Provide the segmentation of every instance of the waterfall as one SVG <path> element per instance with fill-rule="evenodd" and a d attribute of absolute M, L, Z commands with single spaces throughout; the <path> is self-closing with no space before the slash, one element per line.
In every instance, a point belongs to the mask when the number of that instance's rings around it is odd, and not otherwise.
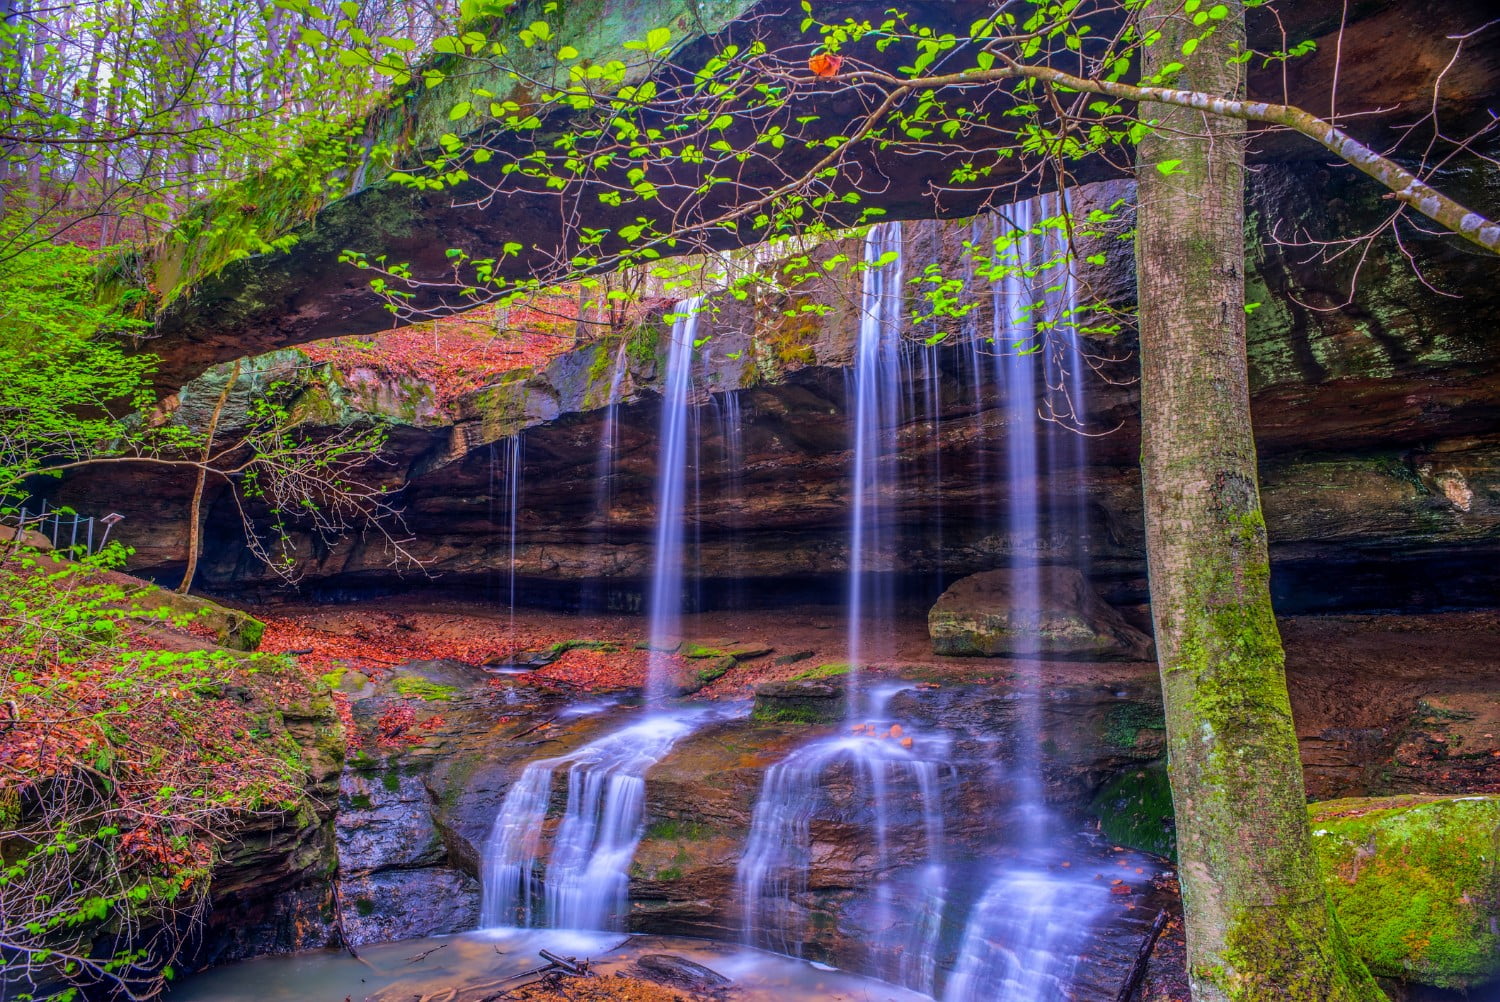
<path fill-rule="evenodd" d="M 856 362 L 846 387 L 854 418 L 848 603 L 849 699 L 851 733 L 814 741 L 795 750 L 766 772 L 737 874 L 746 942 L 787 954 L 802 955 L 808 922 L 805 914 L 813 852 L 812 819 L 838 792 L 851 800 L 836 813 L 851 820 L 873 857 L 865 941 L 871 958 L 868 967 L 886 980 L 931 993 L 937 978 L 936 954 L 947 894 L 944 858 L 944 774 L 950 772 L 945 742 L 907 732 L 885 712 L 894 689 L 861 690 L 860 669 L 884 654 L 895 612 L 891 560 L 894 540 L 887 509 L 901 423 L 906 415 L 927 417 L 936 428 L 937 398 L 920 399 L 902 337 L 903 274 L 901 225 L 892 223 L 873 226 L 866 238 Z M 932 379 L 936 361 L 931 352 L 916 353 L 924 381 Z M 847 791 L 838 785 L 844 775 L 851 781 Z"/>
<path fill-rule="evenodd" d="M 942 1002 L 1067 1002 L 1093 921 L 1104 909 L 1110 892 L 1100 881 L 1077 879 L 1063 880 L 1054 874 L 1036 869 L 1005 872 L 993 882 L 974 909 L 959 948 L 959 963 L 942 992 Z"/>
<path fill-rule="evenodd" d="M 739 570 L 744 565 L 741 543 L 741 507 L 743 500 L 743 427 L 742 404 L 738 391 L 730 390 L 723 394 L 722 401 L 715 407 L 723 448 L 721 457 L 724 469 L 720 508 L 725 511 L 723 530 L 728 533 L 730 571 L 727 576 L 729 590 L 727 607 L 738 610 L 744 607 L 744 597 Z"/>
<path fill-rule="evenodd" d="M 1080 307 L 1076 275 L 1067 254 L 1066 231 L 1054 228 L 1046 234 L 1043 256 L 1050 261 L 1061 261 L 1062 275 L 1046 281 L 1050 310 L 1047 319 L 1050 344 L 1046 353 L 1047 413 L 1054 418 L 1047 436 L 1048 466 L 1053 472 L 1052 504 L 1060 527 L 1066 529 L 1072 542 L 1072 565 L 1086 575 L 1088 571 L 1087 519 L 1084 505 L 1088 436 L 1082 433 L 1088 423 L 1086 381 L 1089 365 L 1077 328 L 1077 315 Z M 1070 211 L 1065 193 L 1039 196 L 1042 217 L 1055 217 Z M 1071 475 L 1062 483 L 1056 471 L 1067 469 Z"/>
<path fill-rule="evenodd" d="M 1044 223 L 1065 209 L 1065 201 L 1050 195 L 1011 206 L 1007 233 L 996 233 L 997 256 L 1006 258 L 992 287 L 992 344 L 996 382 L 1004 391 L 1005 527 L 1012 544 L 1010 566 L 1015 593 L 1034 593 L 1043 586 L 1043 508 L 1053 532 L 1067 528 L 1078 541 L 1084 524 L 1078 490 L 1058 491 L 1055 480 L 1060 465 L 1082 471 L 1087 441 L 1079 433 L 1085 417 L 1083 360 L 1074 323 L 1077 292 L 1058 231 Z M 999 868 L 967 919 L 957 966 L 944 989 L 943 1002 L 979 1002 L 993 999 L 1047 1002 L 1066 999 L 1093 920 L 1103 909 L 1108 890 L 1092 882 L 1062 876 L 1036 864 L 1022 868 L 1012 864 Z M 1018 753 L 1010 774 L 1016 789 L 1017 840 L 1025 855 L 1044 860 L 1048 823 L 1038 751 L 1042 744 L 1041 703 L 1036 681 L 1023 679 L 1018 698 Z M 1046 467 L 1054 488 L 1043 493 L 1040 441 L 1045 443 Z M 1053 270 L 1060 262 L 1065 271 L 1059 280 Z"/>
<path fill-rule="evenodd" d="M 872 888 L 868 946 L 872 970 L 887 980 L 930 993 L 935 975 L 939 927 L 945 896 L 943 789 L 947 747 L 940 738 L 910 736 L 886 716 L 884 706 L 895 688 L 872 693 L 870 720 L 855 726 L 856 734 L 832 736 L 800 747 L 767 771 L 754 811 L 749 836 L 737 870 L 736 883 L 743 909 L 744 937 L 749 944 L 794 956 L 802 956 L 807 922 L 802 901 L 808 893 L 813 853 L 811 822 L 816 811 L 829 805 L 830 786 L 842 767 L 848 771 L 850 806 L 840 814 L 856 819 L 873 853 L 877 884 Z M 913 839 L 922 846 L 914 874 L 909 865 Z M 906 891 L 897 918 L 898 891 Z"/>
<path fill-rule="evenodd" d="M 662 650 L 678 634 L 683 600 L 684 528 L 692 363 L 702 304 L 701 296 L 679 302 L 673 309 L 666 370 L 662 391 L 659 448 L 657 467 L 657 517 L 653 571 L 648 603 L 650 652 L 646 694 L 649 705 L 659 705 L 672 694 L 669 675 L 670 655 Z"/>
<path fill-rule="evenodd" d="M 506 794 L 483 852 L 481 928 L 524 927 L 601 930 L 624 930 L 627 907 L 628 869 L 644 830 L 645 772 L 697 726 L 697 717 L 679 714 L 673 716 L 655 715 L 615 731 L 562 756 L 530 762 Z M 566 809 L 551 841 L 551 857 L 542 863 L 542 840 L 556 772 L 566 766 Z"/>
<path fill-rule="evenodd" d="M 564 756 L 531 762 L 506 793 L 484 851 L 482 923 L 484 927 L 527 926 L 585 929 L 623 929 L 627 907 L 628 869 L 643 833 L 646 771 L 667 754 L 679 739 L 693 730 L 700 715 L 681 713 L 655 714 L 606 735 Z M 650 660 L 647 685 L 647 705 L 659 706 L 670 694 L 665 642 L 678 632 L 683 594 L 684 523 L 687 498 L 688 438 L 694 438 L 690 402 L 692 365 L 701 301 L 694 297 L 675 306 L 662 394 L 655 556 L 649 603 Z M 551 840 L 550 857 L 542 864 L 542 839 L 557 770 L 566 767 L 566 808 Z M 614 407 L 623 366 L 617 364 L 608 422 L 612 435 Z M 605 441 L 600 448 L 612 466 L 611 442 Z M 520 455 L 518 438 L 512 470 L 519 470 Z"/>
<path fill-rule="evenodd" d="M 1033 230 L 1038 224 L 1036 201 L 1023 201 L 1009 208 L 1014 266 L 1007 268 L 1001 281 L 992 285 L 994 362 L 997 368 L 996 384 L 1002 390 L 1004 402 L 1005 511 L 1007 535 L 1012 545 L 1010 567 L 1013 593 L 1034 596 L 1042 589 L 1041 493 L 1038 439 L 1040 435 L 1037 384 L 1046 351 L 1038 318 L 1043 304 L 1035 281 L 1036 267 L 1044 247 Z M 1039 762 L 1034 757 L 1041 744 L 1040 697 L 1036 684 L 1022 679 L 1019 692 L 1019 746 L 1024 753 L 1013 770 L 1017 793 L 1016 812 L 1022 824 L 1021 842 L 1035 847 L 1041 843 L 1046 822 Z M 1036 638 L 1041 619 L 1024 626 L 1018 653 L 1034 657 L 1041 648 Z"/>
<path fill-rule="evenodd" d="M 866 237 L 858 338 L 853 376 L 854 424 L 848 607 L 848 645 L 850 704 L 853 710 L 861 669 L 867 664 L 871 623 L 887 627 L 894 612 L 894 595 L 889 573 L 870 575 L 872 562 L 889 558 L 891 543 L 885 500 L 888 489 L 883 461 L 895 453 L 905 391 L 902 368 L 901 322 L 903 297 L 902 229 L 900 223 L 883 223 L 872 227 Z"/>
<path fill-rule="evenodd" d="M 520 503 L 523 460 L 522 435 L 518 433 L 501 442 L 490 445 L 489 479 L 490 485 L 490 522 L 497 523 L 503 518 L 506 524 L 506 600 L 509 623 L 508 637 L 511 650 L 515 650 L 515 614 L 517 595 L 516 569 L 518 512 Z"/>

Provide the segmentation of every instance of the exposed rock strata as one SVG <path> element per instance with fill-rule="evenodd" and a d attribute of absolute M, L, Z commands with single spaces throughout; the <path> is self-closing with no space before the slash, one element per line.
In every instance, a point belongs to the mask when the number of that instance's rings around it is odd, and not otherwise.
<path fill-rule="evenodd" d="M 1379 223 L 1385 206 L 1374 187 L 1304 166 L 1265 168 L 1254 176 L 1251 295 L 1250 352 L 1258 439 L 1279 606 L 1286 611 L 1453 606 L 1500 588 L 1500 403 L 1500 264 L 1444 242 L 1409 234 L 1406 245 L 1435 287 L 1465 291 L 1457 301 L 1425 288 L 1386 237 L 1374 244 L 1350 302 L 1351 257 L 1324 264 L 1270 241 L 1271 231 L 1295 227 L 1318 239 L 1340 239 Z M 638 609 L 651 560 L 655 502 L 658 356 L 600 344 L 565 354 L 540 371 L 521 370 L 467 398 L 456 425 L 434 425 L 406 407 L 416 390 L 313 380 L 293 405 L 334 425 L 380 410 L 396 421 L 386 459 L 368 471 L 405 504 L 410 545 L 428 568 L 396 579 L 377 533 L 329 547 L 309 534 L 296 537 L 310 587 L 328 591 L 492 585 L 505 571 L 512 551 L 496 442 L 524 433 L 524 471 L 515 546 L 517 576 L 527 601 Z M 700 559 L 686 570 L 706 604 L 764 592 L 771 581 L 787 601 L 819 594 L 847 568 L 849 432 L 846 379 L 856 325 L 848 286 L 825 279 L 789 293 L 764 292 L 748 306 L 728 299 L 702 352 L 696 411 L 699 510 L 691 518 Z M 1145 597 L 1132 341 L 1125 334 L 1097 350 L 1119 362 L 1104 365 L 1087 394 L 1091 431 L 1084 468 L 1044 461 L 1039 490 L 1082 497 L 1083 531 L 1044 520 L 1038 547 L 1013 538 L 1004 525 L 1004 399 L 990 383 L 973 394 L 975 357 L 962 344 L 914 351 L 910 387 L 919 412 L 900 430 L 900 456 L 887 496 L 898 532 L 894 551 L 870 557 L 875 569 L 896 573 L 929 605 L 952 579 L 1025 558 L 1066 562 L 1082 543 L 1096 585 L 1113 604 L 1139 604 Z M 182 565 L 189 480 L 117 467 L 70 480 L 62 496 L 81 510 L 119 509 L 129 517 L 116 531 L 137 549 L 136 567 L 169 580 Z M 208 551 L 201 578 L 212 588 L 238 591 L 272 582 L 245 551 L 236 506 L 223 491 L 210 496 Z M 929 222 L 907 224 L 907 254 L 954 271 L 969 225 Z M 1082 276 L 1102 300 L 1127 307 L 1133 295 L 1128 243 L 1099 237 L 1106 263 Z M 625 361 L 607 478 L 598 477 L 609 388 L 617 358 Z M 218 396 L 212 384 L 186 390 L 178 402 L 186 418 Z M 729 391 L 737 391 L 743 432 L 729 442 L 724 421 Z M 780 311 L 807 301 L 829 308 L 821 319 L 788 318 Z M 1106 186 L 1079 194 L 1108 207 L 1123 191 Z M 988 329 L 983 295 L 973 325 Z"/>

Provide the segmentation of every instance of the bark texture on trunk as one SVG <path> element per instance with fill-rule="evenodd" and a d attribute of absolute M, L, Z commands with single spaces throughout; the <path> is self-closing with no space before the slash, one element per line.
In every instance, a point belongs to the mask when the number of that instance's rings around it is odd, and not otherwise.
<path fill-rule="evenodd" d="M 201 505 L 208 472 L 208 465 L 212 457 L 218 425 L 229 396 L 238 379 L 242 361 L 236 360 L 232 365 L 230 373 L 212 412 L 209 424 L 206 431 L 203 449 L 189 508 L 188 527 L 189 536 L 185 572 L 177 591 L 182 594 L 188 594 L 195 576 L 201 553 L 202 529 Z"/>
<path fill-rule="evenodd" d="M 1271 605 L 1266 530 L 1261 511 L 1250 411 L 1245 343 L 1243 209 L 1243 122 L 1161 105 L 1147 105 L 1140 112 L 1160 127 L 1138 147 L 1139 206 L 1137 251 L 1142 369 L 1142 456 L 1151 598 L 1166 709 L 1170 762 L 1192 985 L 1196 1002 L 1287 1000 L 1378 1000 L 1383 996 L 1348 944 L 1330 910 L 1311 845 L 1302 776 L 1284 674 L 1284 655 Z M 1147 76 L 1174 62 L 1184 64 L 1176 85 L 1237 98 L 1243 92 L 1242 66 L 1228 61 L 1244 42 L 1243 7 L 1235 1 L 1207 38 L 1188 14 L 1153 18 L 1147 26 L 1164 32 L 1143 61 Z M 1200 37 L 1188 56 L 1182 43 Z"/>

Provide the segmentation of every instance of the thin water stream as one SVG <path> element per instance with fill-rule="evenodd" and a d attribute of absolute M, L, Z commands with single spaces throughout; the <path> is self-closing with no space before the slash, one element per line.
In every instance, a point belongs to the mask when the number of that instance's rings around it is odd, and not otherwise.
<path fill-rule="evenodd" d="M 686 513 L 693 356 L 702 306 L 701 296 L 679 302 L 673 309 L 662 396 L 657 476 L 657 501 L 654 561 L 647 606 L 650 653 L 646 692 L 648 705 L 661 705 L 670 695 L 670 652 L 665 649 L 678 639 L 684 591 L 684 525 Z"/>

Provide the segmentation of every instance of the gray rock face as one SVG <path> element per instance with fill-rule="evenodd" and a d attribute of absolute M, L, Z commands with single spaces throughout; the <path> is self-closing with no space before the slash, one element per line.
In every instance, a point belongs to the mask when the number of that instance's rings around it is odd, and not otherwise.
<path fill-rule="evenodd" d="M 1040 573 L 1036 591 L 1018 590 L 1013 572 L 1006 570 L 982 572 L 962 579 L 948 588 L 929 612 L 929 630 L 935 654 L 964 656 L 1044 656 L 1052 658 L 1150 660 L 1151 640 L 1127 623 L 1113 608 L 1100 599 L 1083 575 L 1074 568 L 1046 567 Z"/>
<path fill-rule="evenodd" d="M 340 871 L 347 874 L 396 868 L 431 866 L 443 860 L 445 850 L 432 819 L 429 797 L 419 778 L 394 772 L 386 778 L 349 770 L 341 778 L 341 809 L 338 817 L 337 840 Z"/>
<path fill-rule="evenodd" d="M 343 912 L 343 928 L 348 941 L 355 946 L 471 930 L 477 926 L 480 912 L 480 884 L 467 874 L 449 868 L 424 868 L 416 870 L 389 870 L 339 881 Z"/>

